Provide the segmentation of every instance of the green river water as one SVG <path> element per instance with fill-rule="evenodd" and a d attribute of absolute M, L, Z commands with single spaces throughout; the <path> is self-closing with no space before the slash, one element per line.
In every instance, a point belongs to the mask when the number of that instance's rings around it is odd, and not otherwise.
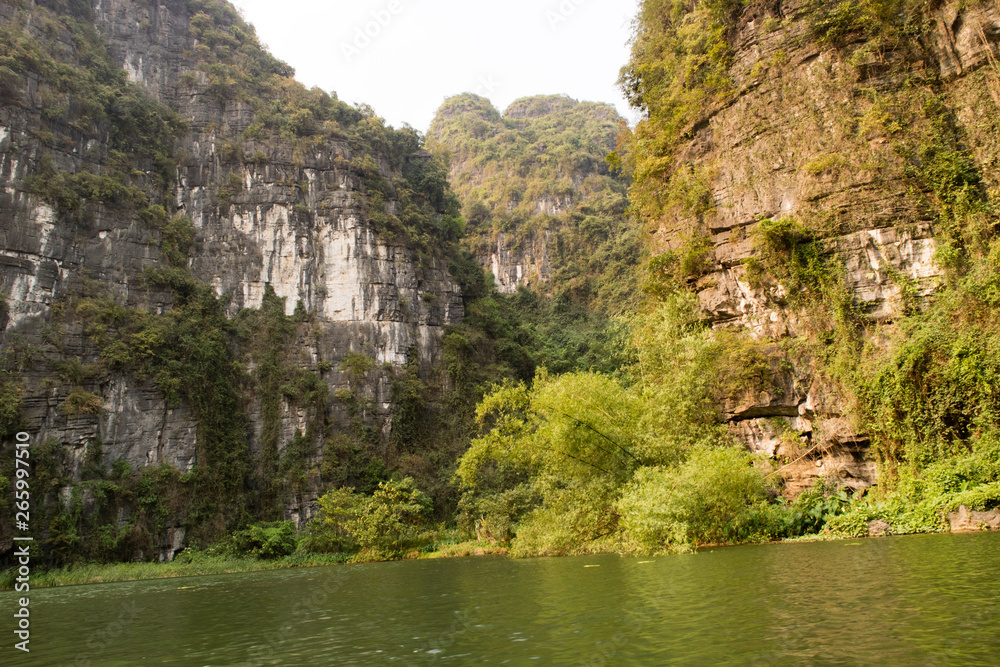
<path fill-rule="evenodd" d="M 512 665 L 825 664 L 945 665 L 1000 664 L 1000 533 L 901 537 L 856 541 L 768 545 L 706 550 L 696 555 L 649 558 L 591 557 L 515 560 L 488 558 L 413 561 L 37 590 L 31 592 L 31 655 L 12 650 L 13 593 L 1 593 L 5 645 L 0 649 L 1 665 L 189 665 L 508 664 Z"/>

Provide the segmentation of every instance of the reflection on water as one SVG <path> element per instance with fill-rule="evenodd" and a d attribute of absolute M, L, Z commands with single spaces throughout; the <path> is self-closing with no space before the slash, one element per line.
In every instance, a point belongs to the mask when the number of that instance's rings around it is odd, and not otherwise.
<path fill-rule="evenodd" d="M 851 542 L 807 543 L 718 549 L 693 555 L 646 559 L 607 556 L 516 561 L 490 558 L 406 562 L 41 590 L 32 592 L 32 654 L 3 664 L 56 665 L 135 665 L 141 662 L 186 665 L 237 665 L 428 664 L 762 664 L 996 664 L 1000 649 L 1000 533 L 903 537 Z M 13 593 L 0 594 L 4 610 L 13 608 Z"/>

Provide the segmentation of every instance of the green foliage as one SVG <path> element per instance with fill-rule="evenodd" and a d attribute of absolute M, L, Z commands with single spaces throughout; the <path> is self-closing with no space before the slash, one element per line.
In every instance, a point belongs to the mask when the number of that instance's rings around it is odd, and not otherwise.
<path fill-rule="evenodd" d="M 185 124 L 174 111 L 148 97 L 142 87 L 128 83 L 124 70 L 108 54 L 103 41 L 89 18 L 89 5 L 86 12 L 74 7 L 87 4 L 75 1 L 67 3 L 47 3 L 47 9 L 34 8 L 29 23 L 26 13 L 16 13 L 0 30 L 0 79 L 15 79 L 30 75 L 38 79 L 37 94 L 44 102 L 43 121 L 48 142 L 54 148 L 77 145 L 81 136 L 99 138 L 103 156 L 91 156 L 103 165 L 99 173 L 84 171 L 73 174 L 56 171 L 46 174 L 44 159 L 29 186 L 64 211 L 76 212 L 83 200 L 102 201 L 109 204 L 137 207 L 144 204 L 147 189 L 166 195 L 174 178 L 173 147 Z M 24 94 L 21 86 L 10 86 L 9 99 L 16 102 Z"/>
<path fill-rule="evenodd" d="M 906 0 L 844 0 L 830 6 L 826 3 L 817 3 L 815 18 L 812 23 L 813 34 L 820 45 L 844 46 L 852 37 L 874 42 L 873 47 L 885 51 L 899 47 L 900 41 L 920 35 L 924 18 L 920 15 L 920 5 Z"/>
<path fill-rule="evenodd" d="M 356 488 L 360 493 L 371 494 L 381 482 L 387 481 L 391 475 L 384 460 L 372 452 L 372 440 L 378 436 L 367 429 L 359 428 L 354 433 L 356 440 L 343 433 L 327 439 L 324 447 L 321 474 L 324 482 L 335 486 Z"/>
<path fill-rule="evenodd" d="M 288 371 L 285 362 L 286 347 L 294 329 L 285 316 L 285 299 L 277 297 L 271 285 L 266 284 L 260 310 L 242 312 L 239 324 L 239 334 L 248 349 L 249 355 L 256 363 L 255 374 L 256 386 L 261 406 L 261 417 L 263 424 L 261 435 L 261 452 L 255 472 L 261 480 L 263 491 L 257 505 L 273 515 L 277 515 L 279 511 L 280 482 L 278 478 L 280 425 L 282 393 L 281 388 L 286 379 Z"/>
<path fill-rule="evenodd" d="M 842 155 L 838 153 L 821 153 L 813 158 L 805 164 L 804 169 L 807 173 L 813 176 L 820 176 L 826 174 L 839 172 L 839 170 L 847 165 L 847 159 Z"/>
<path fill-rule="evenodd" d="M 462 496 L 458 509 L 457 524 L 464 533 L 474 535 L 479 541 L 507 544 L 515 537 L 518 525 L 524 516 L 537 508 L 542 500 L 539 493 L 533 485 L 522 482 L 511 488 L 491 493 L 477 494 L 467 493 Z"/>
<path fill-rule="evenodd" d="M 354 536 L 367 559 L 378 560 L 398 557 L 406 551 L 419 545 L 420 528 L 431 512 L 431 500 L 418 489 L 410 477 L 398 482 L 393 481 L 381 483 L 378 489 L 359 509 L 358 513 L 348 523 L 348 528 Z"/>
<path fill-rule="evenodd" d="M 10 373 L 5 370 L 0 370 L 0 437 L 5 439 L 12 435 L 20 425 L 21 419 L 21 401 L 23 390 L 14 380 Z"/>
<path fill-rule="evenodd" d="M 723 430 L 718 426 L 714 391 L 724 367 L 730 366 L 722 347 L 698 321 L 694 296 L 677 292 L 655 312 L 634 319 L 630 329 L 634 355 L 630 387 L 597 373 L 572 373 L 555 377 L 540 372 L 530 389 L 523 384 L 500 387 L 484 399 L 477 411 L 480 425 L 487 429 L 460 460 L 457 473 L 466 492 L 461 502 L 467 527 L 475 527 L 480 538 L 512 539 L 512 554 L 573 553 L 615 548 L 657 551 L 713 541 L 742 541 L 765 538 L 778 532 L 774 510 L 767 507 L 763 473 L 752 468 L 748 457 L 732 449 Z M 662 491 L 663 483 L 686 490 L 668 505 Z"/>
<path fill-rule="evenodd" d="M 60 408 L 63 414 L 69 418 L 77 417 L 81 415 L 97 415 L 101 413 L 103 409 L 103 401 L 101 397 L 85 390 L 79 387 L 75 387 L 67 396 Z"/>
<path fill-rule="evenodd" d="M 184 215 L 178 215 L 171 219 L 169 223 L 163 228 L 161 249 L 164 257 L 168 264 L 175 267 L 186 267 L 195 236 L 195 230 L 191 219 Z"/>
<path fill-rule="evenodd" d="M 54 206 L 63 214 L 74 215 L 80 214 L 86 202 L 100 202 L 106 205 L 118 208 L 137 211 L 148 206 L 149 199 L 143 190 L 128 185 L 124 176 L 116 172 L 98 174 L 88 171 L 73 173 L 57 170 L 48 154 L 43 154 L 34 172 L 27 182 L 27 188 Z"/>
<path fill-rule="evenodd" d="M 821 532 L 832 518 L 839 515 L 848 509 L 851 500 L 846 490 L 838 488 L 835 482 L 822 479 L 816 482 L 813 487 L 799 494 L 787 509 L 784 529 L 787 535 L 794 536 Z"/>
<path fill-rule="evenodd" d="M 630 62 L 621 71 L 619 84 L 632 106 L 643 112 L 644 117 L 631 132 L 623 132 L 616 157 L 632 175 L 631 206 L 645 219 L 656 221 L 668 209 L 679 204 L 688 212 L 697 215 L 707 209 L 702 187 L 692 188 L 686 184 L 703 182 L 705 175 L 676 164 L 676 151 L 682 140 L 695 125 L 733 92 L 733 83 L 728 71 L 733 51 L 728 39 L 741 5 L 734 0 L 644 0 L 636 20 Z"/>
<path fill-rule="evenodd" d="M 694 235 L 685 240 L 680 247 L 657 255 L 650 260 L 647 266 L 647 278 L 643 288 L 649 294 L 659 299 L 665 299 L 680 286 L 687 284 L 703 275 L 710 269 L 714 253 L 714 246 L 707 235 Z"/>
<path fill-rule="evenodd" d="M 184 498 L 180 472 L 168 466 L 146 468 L 137 474 L 132 474 L 126 461 L 116 461 L 109 477 L 101 460 L 99 443 L 92 443 L 88 448 L 87 472 L 84 481 L 71 486 L 72 491 L 68 500 L 36 505 L 32 519 L 47 527 L 42 556 L 50 566 L 64 566 L 84 561 L 113 562 L 139 558 L 149 560 L 155 559 L 170 521 L 185 513 L 190 501 Z M 35 450 L 35 488 L 56 491 L 71 484 L 69 476 L 71 463 L 67 461 L 62 443 L 51 439 Z"/>
<path fill-rule="evenodd" d="M 619 118 L 607 105 L 580 103 L 560 95 L 517 100 L 502 117 L 484 97 L 461 95 L 445 101 L 432 126 L 426 147 L 450 157 L 454 190 L 462 198 L 466 252 L 453 252 L 449 268 L 462 287 L 465 309 L 463 323 L 447 327 L 444 343 L 449 390 L 444 397 L 445 409 L 431 416 L 426 431 L 445 434 L 438 451 L 446 471 L 472 438 L 473 406 L 494 384 L 510 380 L 530 381 L 539 366 L 556 373 L 597 369 L 613 373 L 621 368 L 619 331 L 608 313 L 624 311 L 636 298 L 634 264 L 641 254 L 642 240 L 636 222 L 625 217 L 624 182 L 608 173 L 603 158 L 613 146 Z M 510 295 L 499 294 L 492 279 L 478 266 L 501 236 L 514 253 L 533 245 L 535 255 L 545 251 L 553 270 L 547 285 L 537 282 Z M 567 209 L 555 215 L 539 210 L 555 204 Z M 433 492 L 433 486 L 422 478 L 420 483 Z"/>
<path fill-rule="evenodd" d="M 845 508 L 843 513 L 828 520 L 827 525 L 834 534 L 855 537 L 868 535 L 868 522 L 878 520 L 888 523 L 890 533 L 899 534 L 942 531 L 946 529 L 945 514 L 957 510 L 962 504 L 973 510 L 988 510 L 1000 507 L 1000 439 L 995 428 L 981 434 L 970 442 L 968 450 L 950 456 L 942 455 L 925 467 L 900 467 L 880 491 L 853 502 Z"/>
<path fill-rule="evenodd" d="M 350 382 L 358 382 L 364 378 L 375 366 L 375 360 L 369 356 L 352 350 L 347 353 L 339 366 L 340 370 L 348 376 Z"/>
<path fill-rule="evenodd" d="M 271 285 L 266 284 L 260 310 L 242 310 L 236 321 L 236 333 L 247 364 L 253 366 L 254 392 L 260 403 L 263 426 L 261 432 L 261 453 L 256 466 L 260 494 L 255 503 L 259 512 L 269 516 L 281 513 L 282 480 L 298 493 L 304 488 L 306 467 L 325 428 L 328 385 L 314 373 L 297 367 L 290 355 L 290 342 L 302 323 L 295 318 L 286 316 L 286 299 L 278 297 Z M 296 433 L 291 443 L 287 443 L 283 456 L 279 458 L 282 405 L 283 400 L 308 412 L 308 423 L 306 434 Z"/>
<path fill-rule="evenodd" d="M 307 488 L 307 464 L 315 453 L 315 441 L 303 435 L 300 430 L 296 429 L 291 442 L 287 443 L 282 453 L 279 471 L 293 493 L 300 496 Z"/>
<path fill-rule="evenodd" d="M 887 354 L 870 347 L 856 377 L 858 393 L 865 405 L 865 423 L 881 456 L 886 460 L 903 461 L 922 466 L 962 450 L 967 442 L 995 424 L 1000 416 L 1000 407 L 992 388 L 1000 376 L 996 353 L 1000 337 L 997 331 L 963 327 L 950 320 L 949 314 L 940 302 L 930 315 L 905 321 Z"/>
<path fill-rule="evenodd" d="M 412 450 L 418 448 L 429 434 L 428 387 L 420 377 L 420 362 L 417 348 L 411 348 L 408 352 L 408 361 L 392 384 L 392 400 L 395 407 L 390 438 L 392 443 L 400 450 Z"/>
<path fill-rule="evenodd" d="M 298 544 L 294 525 L 292 521 L 281 521 L 270 523 L 255 523 L 244 529 L 234 531 L 227 539 L 222 541 L 218 549 L 223 553 L 234 556 L 259 558 L 267 560 L 281 558 L 290 555 L 296 551 Z"/>
<path fill-rule="evenodd" d="M 764 476 L 754 468 L 752 456 L 741 449 L 733 447 L 696 448 L 682 465 L 676 468 L 664 467 L 643 467 L 635 476 L 624 491 L 617 505 L 626 539 L 645 551 L 682 550 L 700 543 L 736 543 L 772 539 L 778 531 L 775 520 L 777 512 L 767 504 L 768 489 Z"/>
<path fill-rule="evenodd" d="M 532 287 L 547 295 L 568 298 L 606 312 L 622 310 L 633 297 L 633 280 L 628 268 L 642 252 L 636 222 L 625 216 L 625 182 L 609 173 L 604 157 L 612 149 L 621 119 L 608 105 L 576 101 L 563 96 L 542 96 L 515 100 L 502 117 L 485 98 L 466 94 L 447 99 L 439 110 L 429 132 L 428 148 L 449 155 L 455 191 L 463 202 L 462 213 L 466 223 L 465 244 L 482 262 L 501 239 L 512 252 L 525 251 L 530 244 L 538 256 L 544 246 L 554 270 L 547 286 L 532 277 Z"/>
<path fill-rule="evenodd" d="M 304 545 L 310 551 L 321 553 L 352 551 L 357 550 L 357 543 L 347 524 L 355 519 L 364 501 L 365 495 L 355 493 L 353 488 L 340 487 L 332 489 L 318 499 L 319 514 L 308 523 L 308 533 Z"/>
<path fill-rule="evenodd" d="M 201 511 L 218 519 L 224 511 L 231 521 L 239 518 L 243 505 L 247 471 L 248 418 L 241 404 L 239 389 L 243 375 L 234 362 L 231 345 L 235 331 L 214 291 L 177 269 L 147 272 L 144 278 L 148 288 L 172 290 L 175 300 L 172 308 L 159 315 L 140 308 L 123 307 L 108 297 L 80 299 L 75 305 L 75 313 L 84 320 L 86 333 L 98 348 L 103 363 L 112 371 L 134 373 L 139 379 L 150 379 L 173 403 L 183 398 L 198 416 L 198 468 L 196 476 L 198 491 L 204 501 Z"/>
<path fill-rule="evenodd" d="M 358 495 L 351 489 L 334 489 L 319 499 L 321 514 L 309 523 L 309 543 L 311 548 L 333 551 L 360 549 L 355 560 L 387 560 L 400 557 L 407 551 L 420 546 L 422 530 L 431 512 L 431 499 L 417 488 L 412 477 L 398 481 L 381 482 L 371 496 Z"/>
<path fill-rule="evenodd" d="M 804 292 L 818 293 L 829 280 L 830 272 L 823 257 L 822 249 L 813 232 L 793 218 L 785 217 L 776 220 L 766 219 L 759 221 L 752 231 L 753 245 L 753 255 L 747 262 L 747 278 L 751 285 L 759 287 L 766 276 L 774 276 L 793 298 Z"/>

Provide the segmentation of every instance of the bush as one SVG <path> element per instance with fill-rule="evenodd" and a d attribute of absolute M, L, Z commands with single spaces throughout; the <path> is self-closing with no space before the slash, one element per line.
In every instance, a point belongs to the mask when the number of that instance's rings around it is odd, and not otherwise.
<path fill-rule="evenodd" d="M 408 477 L 401 481 L 383 482 L 371 497 L 363 502 L 354 516 L 348 520 L 347 527 L 361 548 L 363 557 L 369 560 L 386 560 L 402 556 L 406 551 L 419 546 L 421 529 L 429 517 L 432 507 L 431 499 L 417 488 L 413 479 Z"/>
<path fill-rule="evenodd" d="M 813 487 L 799 495 L 785 511 L 784 522 L 784 532 L 786 536 L 795 536 L 818 533 L 824 529 L 829 520 L 847 510 L 851 501 L 846 490 L 838 488 L 834 482 L 820 479 L 816 481 Z"/>
<path fill-rule="evenodd" d="M 821 248 L 812 231 L 793 218 L 785 217 L 774 220 L 768 219 L 761 220 L 752 231 L 754 255 L 746 261 L 748 282 L 754 286 L 759 286 L 767 275 L 777 278 L 793 298 L 805 291 L 817 292 L 828 280 L 828 271 L 822 258 Z"/>
<path fill-rule="evenodd" d="M 477 540 L 491 542 L 508 543 L 515 537 L 518 524 L 524 516 L 538 506 L 540 499 L 538 491 L 530 485 L 522 483 L 515 487 L 498 493 L 482 495 L 468 494 L 464 495 L 459 504 L 458 525 L 467 535 L 474 535 Z"/>
<path fill-rule="evenodd" d="M 297 547 L 296 532 L 292 521 L 281 521 L 272 523 L 260 523 L 254 524 L 247 528 L 233 532 L 228 539 L 223 541 L 222 551 L 235 556 L 250 556 L 263 559 L 273 559 L 287 556 L 295 552 Z"/>
<path fill-rule="evenodd" d="M 77 387 L 70 392 L 61 406 L 61 410 L 66 417 L 71 418 L 83 415 L 99 415 L 103 410 L 103 400 L 100 396 Z"/>
<path fill-rule="evenodd" d="M 191 219 L 184 215 L 178 215 L 171 219 L 169 223 L 164 227 L 162 234 L 162 251 L 164 259 L 172 266 L 177 267 L 186 266 L 195 236 L 195 230 Z"/>
<path fill-rule="evenodd" d="M 310 549 L 325 552 L 333 552 L 361 549 L 356 560 L 389 560 L 403 556 L 406 552 L 421 545 L 421 536 L 432 509 L 430 498 L 418 489 L 413 479 L 408 477 L 400 481 L 381 482 L 371 497 L 356 493 L 350 488 L 333 489 L 318 500 L 321 513 L 310 522 L 307 543 Z"/>
<path fill-rule="evenodd" d="M 6 371 L 0 370 L 0 438 L 5 438 L 14 433 L 20 424 L 21 416 L 22 389 L 11 379 Z"/>
<path fill-rule="evenodd" d="M 303 545 L 306 550 L 319 553 L 336 553 L 355 550 L 357 546 L 356 540 L 348 528 L 348 522 L 355 518 L 364 499 L 362 495 L 354 493 L 353 488 L 338 488 L 330 491 L 318 499 L 319 514 L 310 521 L 307 527 L 307 534 Z"/>
<path fill-rule="evenodd" d="M 702 543 L 726 543 L 756 541 L 772 538 L 778 531 L 774 513 L 764 510 L 768 497 L 768 488 L 763 474 L 753 466 L 753 458 L 746 452 L 730 446 L 710 449 L 697 449 L 688 460 L 678 468 L 650 467 L 640 469 L 626 489 L 617 505 L 626 539 L 646 551 L 685 550 Z"/>

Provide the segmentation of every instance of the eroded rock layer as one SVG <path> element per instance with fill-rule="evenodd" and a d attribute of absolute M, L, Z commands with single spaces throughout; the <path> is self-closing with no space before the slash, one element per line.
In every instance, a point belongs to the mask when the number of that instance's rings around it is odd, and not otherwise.
<path fill-rule="evenodd" d="M 914 7 L 901 2 L 891 20 L 893 32 L 857 25 L 831 3 L 784 0 L 752 3 L 733 10 L 733 24 L 726 37 L 733 50 L 727 69 L 733 91 L 719 105 L 709 105 L 686 130 L 675 155 L 673 173 L 686 175 L 663 186 L 673 200 L 704 187 L 703 201 L 669 206 L 654 226 L 659 250 L 683 253 L 700 241 L 709 247 L 705 269 L 692 278 L 705 315 L 714 327 L 746 329 L 761 340 L 795 340 L 815 327 L 807 308 L 779 282 L 755 281 L 750 273 L 757 229 L 764 222 L 793 219 L 815 234 L 832 264 L 843 268 L 843 281 L 868 322 L 892 324 L 911 305 L 928 302 L 945 275 L 937 260 L 939 201 L 928 182 L 917 174 L 922 141 L 930 146 L 943 123 L 974 159 L 985 183 L 994 188 L 997 180 L 995 119 L 1000 89 L 995 71 L 1000 15 L 995 4 L 950 2 Z M 838 478 L 855 489 L 875 483 L 875 466 L 869 462 L 868 439 L 847 417 L 840 395 L 807 359 L 788 359 L 796 368 L 775 375 L 775 388 L 737 400 L 724 408 L 734 431 L 753 449 L 775 457 L 789 477 L 789 494 L 805 488 L 819 475 Z"/>

